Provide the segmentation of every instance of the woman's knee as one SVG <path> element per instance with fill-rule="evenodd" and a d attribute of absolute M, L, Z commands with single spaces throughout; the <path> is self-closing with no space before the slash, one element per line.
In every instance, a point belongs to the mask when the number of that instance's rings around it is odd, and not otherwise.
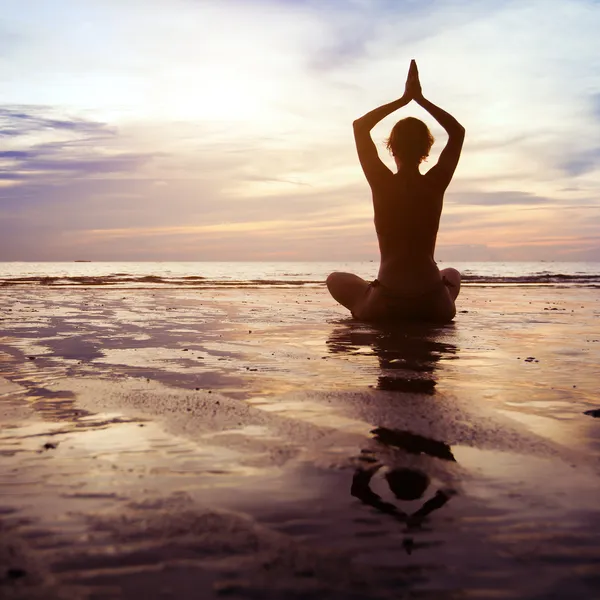
<path fill-rule="evenodd" d="M 356 284 L 357 281 L 362 281 L 359 277 L 353 274 L 345 272 L 333 272 L 326 278 L 326 284 L 329 290 L 332 295 L 334 290 L 338 290 L 341 288 L 345 288 L 349 285 Z"/>
<path fill-rule="evenodd" d="M 327 277 L 326 281 L 326 285 L 330 294 L 337 299 L 338 292 L 342 278 L 340 276 L 343 274 L 339 272 L 333 272 Z"/>
<path fill-rule="evenodd" d="M 356 275 L 350 273 L 340 272 L 333 272 L 327 277 L 326 282 L 327 287 L 332 297 L 338 302 L 351 310 L 358 297 L 367 289 L 368 285 L 365 281 Z"/>
<path fill-rule="evenodd" d="M 336 280 L 337 281 L 340 274 L 339 272 L 333 272 L 328 275 L 328 276 L 326 280 L 326 284 L 329 290 L 331 291 L 331 287 L 336 285 L 335 284 Z"/>
<path fill-rule="evenodd" d="M 458 296 L 460 290 L 461 284 L 461 275 L 459 271 L 453 268 L 447 268 L 440 271 L 442 278 L 447 286 L 449 292 L 453 300 Z"/>

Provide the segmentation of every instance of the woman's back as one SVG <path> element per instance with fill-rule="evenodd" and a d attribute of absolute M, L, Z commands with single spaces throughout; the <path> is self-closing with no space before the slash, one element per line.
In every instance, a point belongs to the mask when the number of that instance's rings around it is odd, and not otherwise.
<path fill-rule="evenodd" d="M 391 177 L 373 190 L 374 218 L 381 257 L 381 263 L 378 278 L 382 283 L 392 288 L 417 289 L 428 286 L 439 277 L 434 258 L 435 246 L 443 202 L 443 192 L 427 175 L 422 175 L 417 171 L 409 174 L 401 171 Z"/>

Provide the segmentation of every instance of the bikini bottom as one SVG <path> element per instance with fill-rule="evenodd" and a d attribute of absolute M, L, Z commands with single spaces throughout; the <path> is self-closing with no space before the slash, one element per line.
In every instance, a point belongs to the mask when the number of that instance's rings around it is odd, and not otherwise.
<path fill-rule="evenodd" d="M 389 288 L 376 279 L 370 283 L 363 297 L 352 314 L 355 319 L 366 321 L 408 321 L 446 323 L 451 321 L 455 314 L 454 302 L 448 290 L 453 284 L 443 277 L 427 290 L 414 293 L 400 292 Z"/>

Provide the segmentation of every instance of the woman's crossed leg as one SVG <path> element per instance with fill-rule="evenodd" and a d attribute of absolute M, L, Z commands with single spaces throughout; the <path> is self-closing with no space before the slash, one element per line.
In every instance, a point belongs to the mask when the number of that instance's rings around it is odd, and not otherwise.
<path fill-rule="evenodd" d="M 327 277 L 326 284 L 331 296 L 339 303 L 348 309 L 354 315 L 357 308 L 369 288 L 369 283 L 355 274 L 343 272 L 333 272 Z"/>

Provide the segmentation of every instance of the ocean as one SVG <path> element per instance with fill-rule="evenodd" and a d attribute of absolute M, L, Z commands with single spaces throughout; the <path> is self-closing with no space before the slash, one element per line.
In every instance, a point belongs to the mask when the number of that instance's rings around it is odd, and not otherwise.
<path fill-rule="evenodd" d="M 71 262 L 0 262 L 0 286 L 106 286 L 122 288 L 175 287 L 197 288 L 226 287 L 318 287 L 323 285 L 327 275 L 333 271 L 353 272 L 370 281 L 377 276 L 378 263 L 373 261 L 353 262 L 97 262 L 75 261 Z M 600 287 L 600 262 L 470 262 L 446 264 L 439 262 L 439 268 L 451 266 L 461 271 L 464 285 L 536 285 Z"/>

